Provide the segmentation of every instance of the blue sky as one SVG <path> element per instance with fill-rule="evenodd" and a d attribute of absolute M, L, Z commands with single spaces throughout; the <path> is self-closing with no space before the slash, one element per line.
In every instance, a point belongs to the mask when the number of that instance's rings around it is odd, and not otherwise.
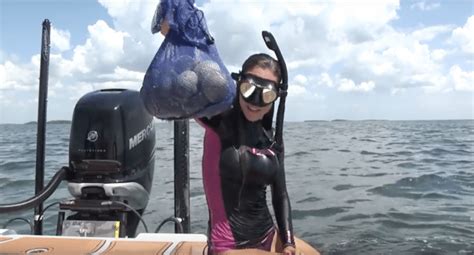
<path fill-rule="evenodd" d="M 286 119 L 292 121 L 315 119 L 329 120 L 334 119 L 474 119 L 474 9 L 472 0 L 429 1 L 425 0 L 400 1 L 394 0 L 328 1 L 294 1 L 272 0 L 253 1 L 235 0 L 196 1 L 197 6 L 204 11 L 211 32 L 215 38 L 221 56 L 230 71 L 237 71 L 246 57 L 254 52 L 268 52 L 260 37 L 260 30 L 269 30 L 276 36 L 289 67 L 290 89 L 288 98 Z M 95 89 L 117 87 L 139 90 L 146 69 L 163 39 L 161 35 L 150 33 L 151 20 L 158 1 L 120 0 L 46 1 L 0 0 L 0 123 L 22 123 L 36 119 L 37 104 L 41 23 L 47 17 L 53 24 L 48 106 L 48 120 L 71 119 L 74 106 L 80 96 Z"/>
<path fill-rule="evenodd" d="M 98 19 L 102 19 L 110 23 L 113 20 L 107 15 L 107 10 L 103 7 L 95 0 L 51 0 L 47 1 L 27 0 L 1 0 L 1 31 L 2 35 L 1 46 L 1 51 L 17 55 L 23 61 L 28 61 L 31 56 L 38 53 L 41 36 L 41 24 L 46 17 L 57 26 L 71 31 L 71 45 L 77 45 L 83 43 L 87 38 L 87 26 L 95 23 Z"/>

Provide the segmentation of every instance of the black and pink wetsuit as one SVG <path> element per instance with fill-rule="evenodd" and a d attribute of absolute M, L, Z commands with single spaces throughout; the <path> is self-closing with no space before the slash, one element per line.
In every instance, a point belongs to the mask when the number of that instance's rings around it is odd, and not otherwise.
<path fill-rule="evenodd" d="M 266 194 L 267 185 L 271 187 L 272 193 L 272 201 L 280 237 L 284 245 L 294 245 L 292 229 L 290 204 L 286 188 L 284 168 L 279 165 L 278 152 L 273 145 L 273 138 L 270 131 L 264 129 L 261 121 L 253 122 L 247 121 L 237 107 L 209 119 L 205 118 L 198 120 L 205 128 L 203 163 L 203 182 L 210 214 L 209 227 L 210 252 L 222 252 L 230 249 L 255 248 L 269 250 L 276 228 L 267 205 Z"/>

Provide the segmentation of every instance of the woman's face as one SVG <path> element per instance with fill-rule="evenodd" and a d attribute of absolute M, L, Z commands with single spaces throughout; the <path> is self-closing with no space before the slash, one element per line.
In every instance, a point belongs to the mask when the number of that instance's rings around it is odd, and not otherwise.
<path fill-rule="evenodd" d="M 239 102 L 241 110 L 248 121 L 253 122 L 263 119 L 264 115 L 269 112 L 273 104 L 274 103 L 261 107 L 255 106 L 246 102 L 239 92 Z M 257 76 L 261 78 L 274 81 L 278 84 L 278 77 L 269 69 L 264 69 L 260 67 L 255 67 L 245 72 Z"/>

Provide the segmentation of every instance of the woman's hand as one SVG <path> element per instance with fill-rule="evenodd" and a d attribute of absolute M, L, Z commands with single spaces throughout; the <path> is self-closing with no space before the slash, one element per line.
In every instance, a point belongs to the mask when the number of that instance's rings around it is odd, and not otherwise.
<path fill-rule="evenodd" d="M 169 27 L 170 29 L 168 21 L 165 18 L 161 23 L 160 25 L 161 29 L 160 31 L 163 36 L 166 36 L 169 31 Z"/>
<path fill-rule="evenodd" d="M 288 246 L 284 248 L 282 254 L 287 255 L 294 255 L 296 254 L 296 250 L 295 247 L 292 246 Z"/>

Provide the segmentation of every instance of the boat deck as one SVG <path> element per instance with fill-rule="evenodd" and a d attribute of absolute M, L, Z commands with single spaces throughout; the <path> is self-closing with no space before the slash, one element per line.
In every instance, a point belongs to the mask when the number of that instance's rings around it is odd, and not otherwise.
<path fill-rule="evenodd" d="M 47 236 L 23 235 L 0 235 L 0 254 L 91 254 L 95 255 L 112 254 L 143 254 L 166 255 L 184 254 L 200 255 L 207 254 L 207 236 L 199 234 L 161 234 L 163 233 L 151 234 L 140 234 L 135 238 L 109 238 L 87 237 Z M 297 245 L 298 249 L 297 254 L 313 255 L 319 255 L 319 253 L 309 245 L 303 241 L 298 239 Z M 261 250 L 249 249 L 229 252 L 225 254 L 277 254 L 279 253 L 261 251 Z"/>
<path fill-rule="evenodd" d="M 45 236 L 23 235 L 0 236 L 0 254 L 98 254 L 154 254 L 158 255 L 175 254 L 197 254 L 201 255 L 206 252 L 207 247 L 206 240 L 206 236 L 195 234 L 157 234 L 148 236 L 148 238 L 119 238 L 76 237 L 56 236 Z M 156 240 L 150 240 L 152 236 Z"/>

